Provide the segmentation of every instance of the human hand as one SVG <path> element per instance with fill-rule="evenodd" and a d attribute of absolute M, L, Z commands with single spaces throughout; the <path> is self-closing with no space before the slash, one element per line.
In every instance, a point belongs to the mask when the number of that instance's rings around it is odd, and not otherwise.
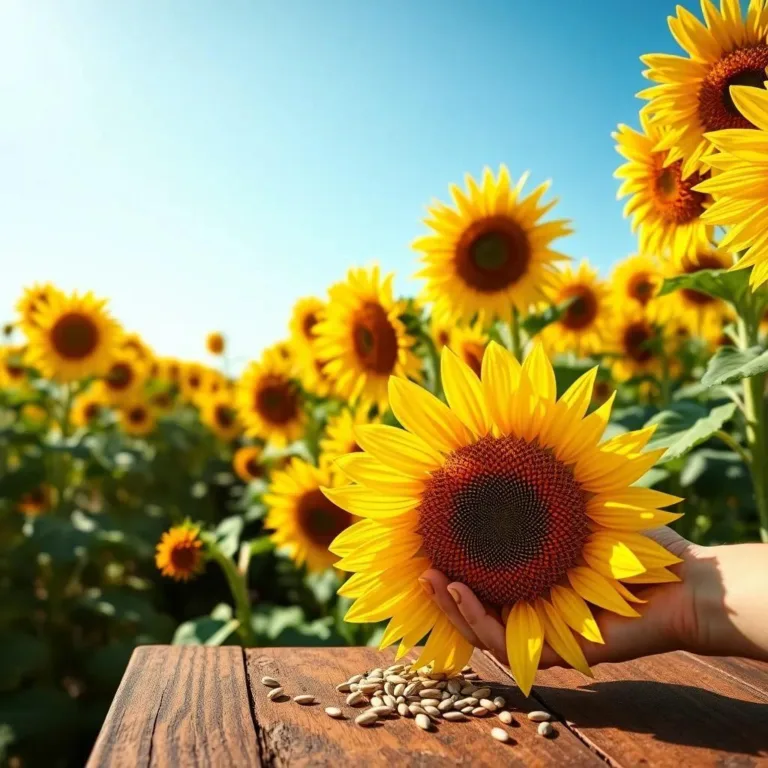
<path fill-rule="evenodd" d="M 641 617 L 629 618 L 595 608 L 594 613 L 605 643 L 594 643 L 577 636 L 588 664 L 621 661 L 674 650 L 686 650 L 706 655 L 739 655 L 768 660 L 768 621 L 765 617 L 765 607 L 768 603 L 768 545 L 754 544 L 707 547 L 694 545 L 668 528 L 660 528 L 647 534 L 682 560 L 680 564 L 668 568 L 681 578 L 680 582 L 650 585 L 634 593 L 646 603 L 634 605 Z M 466 639 L 477 647 L 488 650 L 506 665 L 505 630 L 499 614 L 492 608 L 483 605 L 466 585 L 450 581 L 440 571 L 428 570 L 420 578 L 421 585 Z M 564 661 L 545 645 L 539 667 L 564 665 Z"/>

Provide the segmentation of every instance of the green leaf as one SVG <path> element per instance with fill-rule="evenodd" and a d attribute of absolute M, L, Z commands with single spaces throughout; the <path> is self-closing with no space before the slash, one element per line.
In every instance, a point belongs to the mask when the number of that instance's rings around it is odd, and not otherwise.
<path fill-rule="evenodd" d="M 733 347 L 722 347 L 710 360 L 705 373 L 701 380 L 702 385 L 710 387 L 734 382 L 764 373 L 768 370 L 768 351 L 764 351 L 761 347 L 753 347 L 746 350 L 739 350 Z"/>
<path fill-rule="evenodd" d="M 243 518 L 238 515 L 223 519 L 219 524 L 215 530 L 216 546 L 228 557 L 234 557 L 239 548 L 240 538 L 244 524 Z"/>
<path fill-rule="evenodd" d="M 213 645 L 218 646 L 226 644 L 232 637 L 239 623 L 236 619 L 224 619 L 205 616 L 182 623 L 177 629 L 172 640 L 172 645 Z"/>
<path fill-rule="evenodd" d="M 265 536 L 249 541 L 250 552 L 252 556 L 257 556 L 271 552 L 275 548 L 270 536 Z"/>
<path fill-rule="evenodd" d="M 564 312 L 572 302 L 572 299 L 557 305 L 551 305 L 541 312 L 534 314 L 529 314 L 521 319 L 520 326 L 529 337 L 533 337 L 539 333 L 549 325 L 559 320 Z"/>
<path fill-rule="evenodd" d="M 35 636 L 19 632 L 8 632 L 0 636 L 0 690 L 9 691 L 19 686 L 24 679 L 47 666 L 50 660 L 50 655 L 48 646 Z"/>
<path fill-rule="evenodd" d="M 660 458 L 660 463 L 665 463 L 684 456 L 697 446 L 707 441 L 733 417 L 736 411 L 736 404 L 728 403 L 715 408 L 707 415 L 697 419 L 693 425 L 681 431 L 672 433 L 652 442 L 649 447 L 656 448 L 667 447 L 667 452 Z"/>
<path fill-rule="evenodd" d="M 735 305 L 739 305 L 749 290 L 749 270 L 702 270 L 689 274 L 679 275 L 665 279 L 658 296 L 663 296 L 681 289 L 695 290 L 710 296 L 721 299 Z"/>
<path fill-rule="evenodd" d="M 734 489 L 749 488 L 750 481 L 746 467 L 740 457 L 728 450 L 714 450 L 705 448 L 690 455 L 680 475 L 680 482 L 683 488 L 694 487 L 697 494 L 705 498 L 715 498 L 732 494 Z"/>

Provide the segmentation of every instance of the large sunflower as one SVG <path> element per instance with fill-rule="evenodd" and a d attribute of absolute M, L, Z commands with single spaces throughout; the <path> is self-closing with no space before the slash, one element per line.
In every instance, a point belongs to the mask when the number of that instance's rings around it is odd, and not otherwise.
<path fill-rule="evenodd" d="M 37 328 L 39 324 L 37 314 L 48 306 L 52 298 L 63 296 L 62 292 L 50 283 L 36 284 L 24 290 L 22 296 L 16 306 L 20 318 L 19 324 L 24 332 Z"/>
<path fill-rule="evenodd" d="M 696 189 L 712 194 L 716 200 L 704 215 L 704 219 L 712 224 L 731 227 L 720 243 L 720 247 L 734 253 L 746 251 L 733 269 L 753 267 L 749 283 L 756 288 L 768 280 L 768 184 L 768 92 L 763 89 L 744 87 L 732 87 L 730 94 L 736 106 L 759 130 L 737 128 L 708 134 L 709 141 L 721 152 L 708 158 L 709 163 L 721 172 L 699 185 Z"/>
<path fill-rule="evenodd" d="M 240 435 L 243 430 L 235 407 L 233 394 L 227 390 L 206 396 L 201 402 L 200 411 L 200 419 L 215 435 L 225 442 L 230 442 Z"/>
<path fill-rule="evenodd" d="M 484 169 L 482 181 L 479 186 L 470 175 L 466 176 L 467 193 L 454 184 L 450 189 L 455 208 L 435 201 L 429 209 L 425 223 L 433 232 L 415 241 L 413 247 L 422 253 L 424 266 L 416 276 L 427 280 L 421 298 L 453 317 L 471 322 L 477 314 L 484 320 L 510 319 L 513 307 L 524 312 L 541 298 L 542 290 L 550 283 L 557 262 L 568 258 L 552 248 L 553 241 L 572 232 L 567 220 L 540 221 L 558 201 L 541 202 L 550 182 L 543 183 L 525 198 L 521 192 L 529 174 L 524 174 L 513 188 L 507 167 L 502 165 L 496 179 L 489 168 Z"/>
<path fill-rule="evenodd" d="M 315 339 L 315 327 L 322 318 L 326 303 L 315 297 L 307 297 L 298 300 L 293 307 L 290 323 L 291 338 L 296 347 L 306 351 L 311 349 Z"/>
<path fill-rule="evenodd" d="M 300 459 L 294 458 L 285 470 L 274 472 L 268 491 L 263 498 L 268 510 L 264 526 L 273 532 L 271 539 L 278 547 L 285 546 L 294 562 L 299 566 L 306 564 L 308 571 L 321 571 L 333 565 L 339 559 L 327 549 L 332 541 L 354 521 L 352 516 L 327 498 L 320 487 L 335 487 L 344 481 L 329 468 L 319 469 Z"/>
<path fill-rule="evenodd" d="M 607 318 L 610 308 L 608 284 L 598 278 L 597 272 L 589 266 L 586 261 L 582 261 L 575 271 L 569 265 L 559 274 L 556 286 L 550 292 L 550 299 L 556 306 L 569 302 L 559 319 L 545 328 L 541 334 L 542 341 L 551 353 L 571 351 L 581 355 L 589 355 L 600 351 L 605 333 Z"/>
<path fill-rule="evenodd" d="M 614 269 L 610 279 L 611 303 L 614 309 L 619 310 L 630 306 L 639 308 L 645 311 L 652 311 L 656 304 L 654 300 L 661 288 L 664 278 L 662 267 L 657 260 L 649 256 L 637 254 L 621 261 Z"/>
<path fill-rule="evenodd" d="M 710 0 L 701 0 L 705 25 L 684 8 L 677 5 L 677 15 L 669 17 L 670 32 L 688 56 L 652 54 L 640 58 L 650 68 L 643 74 L 657 84 L 637 94 L 642 98 L 650 100 L 647 108 L 654 120 L 668 130 L 658 141 L 657 148 L 670 151 L 665 164 L 682 163 L 682 177 L 687 178 L 708 167 L 708 159 L 714 148 L 705 134 L 716 130 L 753 127 L 755 123 L 750 117 L 741 113 L 731 98 L 730 85 L 753 85 L 762 87 L 768 62 L 768 10 L 764 0 L 750 0 L 745 20 L 738 0 L 722 0 L 720 13 Z"/>
<path fill-rule="evenodd" d="M 302 435 L 306 417 L 302 392 L 290 375 L 290 362 L 273 350 L 267 350 L 259 361 L 251 362 L 236 385 L 235 401 L 240 419 L 248 436 L 261 438 L 281 448 Z"/>
<path fill-rule="evenodd" d="M 529 694 L 544 641 L 568 663 L 588 674 L 589 670 L 573 631 L 593 642 L 604 642 L 587 601 L 625 616 L 638 616 L 627 600 L 635 599 L 621 582 L 641 579 L 646 583 L 676 580 L 665 568 L 680 561 L 640 531 L 668 523 L 680 516 L 658 509 L 679 501 L 676 497 L 634 485 L 664 451 L 642 452 L 654 429 L 629 432 L 600 443 L 613 399 L 586 417 L 597 369 L 587 372 L 556 401 L 554 371 L 539 343 L 521 366 L 502 346 L 491 342 L 484 356 L 481 380 L 447 348 L 441 356 L 442 375 L 448 406 L 412 382 L 390 379 L 390 405 L 405 430 L 381 425 L 359 427 L 356 434 L 364 452 L 338 459 L 337 464 L 356 484 L 324 491 L 331 501 L 363 519 L 338 536 L 330 550 L 342 557 L 336 567 L 354 573 L 339 593 L 356 599 L 346 618 L 360 623 L 390 618 L 381 647 L 400 641 L 399 657 L 431 633 L 416 664 L 432 664 L 436 671 L 461 669 L 474 651 L 421 589 L 417 577 L 430 566 L 469 586 L 482 600 L 506 613 L 506 643 L 511 668 L 522 691 Z"/>
<path fill-rule="evenodd" d="M 334 389 L 341 397 L 354 402 L 358 400 L 376 403 L 382 410 L 387 406 L 387 377 L 395 375 L 417 378 L 420 374 L 420 362 L 411 350 L 414 340 L 408 335 L 399 317 L 402 305 L 393 298 L 392 275 L 381 278 L 378 265 L 369 269 L 357 268 L 349 270 L 346 282 L 337 283 L 329 289 L 329 301 L 324 318 L 312 328 L 317 336 L 315 344 L 316 355 L 327 362 L 323 370 L 333 382 Z"/>
<path fill-rule="evenodd" d="M 319 440 L 321 463 L 331 463 L 341 456 L 362 450 L 357 444 L 355 431 L 358 426 L 379 422 L 379 418 L 370 418 L 368 407 L 359 407 L 355 409 L 345 408 L 335 415 L 329 418 L 323 437 Z"/>
<path fill-rule="evenodd" d="M 47 303 L 40 306 L 35 315 L 37 326 L 27 328 L 29 343 L 27 350 L 27 361 L 33 367 L 37 368 L 44 377 L 62 382 L 73 381 L 106 373 L 119 340 L 121 329 L 105 309 L 106 301 L 97 299 L 90 293 L 81 296 L 77 294 L 67 295 L 56 292 L 50 295 Z"/>
<path fill-rule="evenodd" d="M 632 232 L 638 231 L 641 251 L 663 257 L 672 256 L 678 257 L 707 246 L 711 238 L 711 230 L 702 219 L 702 214 L 711 200 L 708 195 L 693 189 L 704 178 L 695 173 L 685 180 L 682 176 L 681 161 L 669 164 L 668 151 L 656 148 L 663 135 L 662 129 L 650 122 L 646 111 L 640 111 L 642 133 L 621 124 L 612 136 L 617 141 L 616 150 L 628 161 L 616 170 L 615 177 L 622 180 L 617 197 L 631 196 L 624 208 L 624 217 L 632 216 Z"/>

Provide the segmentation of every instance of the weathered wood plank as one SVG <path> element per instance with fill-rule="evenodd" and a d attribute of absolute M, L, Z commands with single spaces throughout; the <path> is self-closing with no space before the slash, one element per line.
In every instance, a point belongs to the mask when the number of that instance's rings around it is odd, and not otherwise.
<path fill-rule="evenodd" d="M 419 730 L 412 719 L 393 719 L 369 728 L 354 725 L 354 717 L 363 710 L 346 706 L 345 695 L 336 692 L 335 686 L 357 672 L 392 663 L 393 654 L 366 648 L 315 649 L 271 648 L 246 650 L 246 662 L 262 759 L 265 765 L 292 767 L 357 765 L 376 766 L 444 766 L 448 765 L 483 766 L 527 766 L 604 765 L 601 760 L 561 724 L 557 725 L 558 737 L 550 741 L 536 735 L 536 726 L 526 719 L 526 712 L 539 707 L 538 702 L 525 699 L 507 676 L 482 654 L 476 653 L 473 660 L 475 670 L 492 683 L 496 695 L 502 695 L 518 710 L 516 726 L 507 728 L 515 743 L 507 745 L 494 741 L 490 735 L 491 727 L 502 725 L 494 716 L 458 723 L 441 723 L 436 731 L 428 733 Z M 320 703 L 309 707 L 298 705 L 291 700 L 278 703 L 267 700 L 268 689 L 259 683 L 264 674 L 278 679 L 291 696 L 303 693 L 312 693 Z M 331 720 L 322 710 L 329 705 L 341 706 L 347 718 L 342 721 Z"/>
<path fill-rule="evenodd" d="M 255 731 L 248 699 L 243 652 L 239 647 L 225 648 L 147 646 L 136 649 L 108 714 L 88 763 L 88 767 L 135 768 L 142 766 L 252 766 L 260 764 Z"/>
<path fill-rule="evenodd" d="M 694 659 L 701 663 L 723 672 L 724 674 L 735 678 L 768 696 L 768 663 L 737 657 L 704 657 L 688 654 Z"/>
<path fill-rule="evenodd" d="M 579 737 L 612 763 L 626 765 L 681 766 L 768 765 L 768 695 L 687 654 L 672 653 L 618 664 L 605 664 L 595 667 L 595 680 L 589 680 L 576 671 L 556 668 L 538 673 L 533 695 L 565 721 Z"/>

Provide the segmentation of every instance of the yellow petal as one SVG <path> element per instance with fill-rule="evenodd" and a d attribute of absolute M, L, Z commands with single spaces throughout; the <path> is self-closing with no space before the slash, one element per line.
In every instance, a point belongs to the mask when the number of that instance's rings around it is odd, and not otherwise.
<path fill-rule="evenodd" d="M 411 477 L 420 478 L 440 467 L 443 461 L 440 454 L 415 435 L 402 429 L 385 425 L 374 424 L 360 426 L 355 429 L 355 437 L 361 448 L 377 458 L 383 463 Z"/>
<path fill-rule="evenodd" d="M 394 537 L 383 536 L 372 542 L 368 542 L 344 557 L 335 564 L 338 569 L 346 571 L 355 571 L 395 567 L 410 560 L 421 548 L 422 540 L 418 534 L 398 531 Z"/>
<path fill-rule="evenodd" d="M 655 541 L 640 533 L 626 532 L 616 534 L 617 538 L 630 548 L 639 559 L 646 569 L 650 569 L 666 567 L 680 563 L 681 559 Z"/>
<path fill-rule="evenodd" d="M 532 350 L 525 359 L 522 368 L 529 378 L 534 392 L 539 398 L 554 402 L 556 395 L 556 382 L 554 373 L 551 363 L 544 350 L 543 346 L 540 342 L 536 342 Z"/>
<path fill-rule="evenodd" d="M 491 341 L 485 351 L 482 361 L 481 381 L 490 417 L 504 435 L 511 433 L 513 428 L 511 416 L 512 410 L 512 403 L 517 394 L 520 378 L 521 365 L 509 351 L 505 349 L 495 341 Z"/>
<path fill-rule="evenodd" d="M 545 640 L 550 647 L 568 664 L 589 677 L 593 677 L 591 670 L 578 643 L 571 630 L 564 620 L 549 602 L 541 597 L 536 603 L 536 610 L 543 627 Z"/>
<path fill-rule="evenodd" d="M 616 590 L 610 581 L 590 568 L 579 566 L 571 569 L 568 573 L 568 578 L 574 590 L 583 598 L 592 603 L 619 615 L 635 617 L 640 616 Z"/>
<path fill-rule="evenodd" d="M 604 643 L 599 627 L 585 601 L 570 588 L 562 586 L 553 586 L 550 591 L 551 602 L 553 606 L 568 625 L 587 640 L 597 643 Z"/>
<path fill-rule="evenodd" d="M 372 490 L 387 494 L 408 496 L 421 494 L 427 477 L 415 478 L 404 475 L 384 464 L 374 457 L 368 454 L 359 452 L 345 455 L 335 461 L 336 466 L 352 480 Z"/>
<path fill-rule="evenodd" d="M 472 442 L 472 435 L 457 416 L 441 401 L 418 385 L 405 379 L 390 377 L 388 386 L 390 407 L 398 420 L 407 430 L 421 438 L 424 442 L 436 449 L 447 453 Z"/>
<path fill-rule="evenodd" d="M 638 575 L 644 572 L 646 568 L 638 557 L 617 534 L 607 531 L 599 531 L 591 534 L 581 551 L 585 561 L 597 572 L 607 577 L 621 579 Z"/>
<path fill-rule="evenodd" d="M 587 505 L 587 515 L 593 520 L 601 525 L 615 530 L 626 531 L 640 531 L 666 525 L 682 517 L 682 513 L 674 513 L 658 510 L 609 502 L 595 505 L 593 498 Z"/>
<path fill-rule="evenodd" d="M 543 646 L 544 630 L 536 612 L 534 608 L 526 602 L 520 601 L 513 605 L 508 616 L 506 626 L 506 646 L 510 668 L 520 689 L 527 697 L 530 693 L 538 666 Z"/>
<path fill-rule="evenodd" d="M 381 572 L 375 571 L 371 572 L 360 572 L 352 574 L 337 591 L 337 594 L 344 597 L 355 598 L 362 596 L 370 589 L 374 587 L 377 582 Z"/>
<path fill-rule="evenodd" d="M 398 517 L 416 508 L 421 503 L 418 496 L 392 496 L 375 491 L 359 485 L 350 485 L 334 489 L 328 488 L 321 489 L 326 497 L 340 508 L 354 515 L 374 519 L 384 519 Z"/>
<path fill-rule="evenodd" d="M 479 436 L 484 436 L 490 431 L 491 423 L 480 382 L 475 374 L 468 365 L 461 360 L 448 348 L 444 347 L 441 356 L 441 369 L 442 381 L 448 403 L 453 411 L 470 430 Z"/>
<path fill-rule="evenodd" d="M 645 572 L 636 576 L 623 578 L 622 581 L 628 584 L 650 584 L 661 583 L 680 582 L 681 580 L 678 576 L 665 568 L 649 569 Z"/>

